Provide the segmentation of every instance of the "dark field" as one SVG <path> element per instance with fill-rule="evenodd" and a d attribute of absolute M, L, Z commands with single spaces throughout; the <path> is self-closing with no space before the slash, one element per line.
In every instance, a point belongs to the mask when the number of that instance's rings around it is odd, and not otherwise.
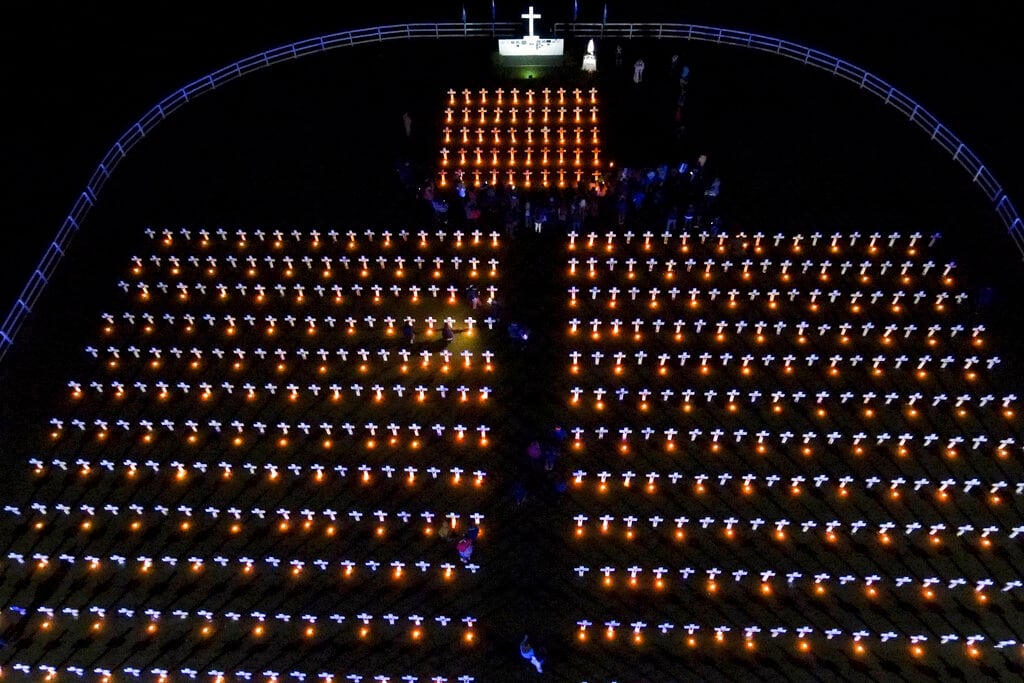
<path fill-rule="evenodd" d="M 575 238 L 552 228 L 508 237 L 502 228 L 434 224 L 397 173 L 408 160 L 413 186 L 433 175 L 446 90 L 516 85 L 492 68 L 490 42 L 362 47 L 279 66 L 237 82 L 179 112 L 120 168 L 4 366 L 2 416 L 4 535 L 0 661 L 7 678 L 92 678 L 200 680 L 433 680 L 519 681 L 538 676 L 516 650 L 525 633 L 545 655 L 544 678 L 567 681 L 1020 677 L 1020 498 L 1017 312 L 1008 302 L 1017 258 L 975 187 L 916 130 L 848 84 L 791 64 L 718 48 L 678 47 L 691 72 L 680 137 L 673 121 L 677 84 L 667 71 L 673 46 L 644 40 L 625 44 L 625 65 L 642 55 L 648 67 L 638 88 L 602 44 L 597 78 L 585 79 L 571 65 L 518 87 L 597 85 L 602 102 L 604 156 L 620 167 L 672 166 L 708 154 L 707 176 L 721 176 L 720 230 L 681 221 L 667 238 L 661 213 L 631 214 L 620 228 L 609 201 Z M 481 530 L 470 564 L 460 562 L 454 542 L 475 521 Z M 470 283 L 497 300 L 473 311 L 464 293 Z M 526 454 L 534 440 L 554 451 L 550 470 Z M 505 334 L 511 320 L 531 328 L 525 345 Z M 451 316 L 456 338 L 447 344 L 437 328 Z M 405 317 L 414 318 L 415 341 L 401 338 Z M 442 538 L 447 514 L 457 515 L 453 537 Z M 414 118 L 411 138 L 401 130 L 404 110 Z"/>

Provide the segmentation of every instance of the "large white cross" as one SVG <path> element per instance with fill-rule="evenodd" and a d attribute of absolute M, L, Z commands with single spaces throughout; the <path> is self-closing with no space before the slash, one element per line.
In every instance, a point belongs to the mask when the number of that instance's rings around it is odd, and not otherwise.
<path fill-rule="evenodd" d="M 528 13 L 521 15 L 521 17 L 528 20 L 528 34 L 524 38 L 535 38 L 537 37 L 534 32 L 534 20 L 539 19 L 541 15 L 534 13 L 534 9 L 533 6 L 529 6 Z"/>

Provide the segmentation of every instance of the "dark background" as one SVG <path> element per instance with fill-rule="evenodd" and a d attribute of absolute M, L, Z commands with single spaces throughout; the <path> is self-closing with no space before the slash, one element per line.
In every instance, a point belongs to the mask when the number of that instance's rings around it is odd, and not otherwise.
<path fill-rule="evenodd" d="M 108 146 L 149 107 L 176 88 L 239 58 L 296 40 L 350 28 L 408 21 L 460 20 L 463 3 L 448 1 L 415 5 L 334 3 L 329 9 L 316 2 L 200 2 L 159 0 L 142 4 L 99 2 L 33 2 L 8 7 L 0 25 L 0 85 L 4 94 L 4 122 L 1 135 L 4 201 L 0 206 L 4 266 L 0 271 L 0 311 L 6 312 Z M 698 23 L 759 32 L 795 41 L 841 57 L 880 76 L 920 102 L 968 144 L 1005 186 L 1012 201 L 1024 195 L 1024 182 L 1018 159 L 1024 140 L 1018 125 L 1024 110 L 1015 86 L 1024 55 L 1009 2 L 959 3 L 806 2 L 762 3 L 705 0 L 684 3 L 608 2 L 608 21 L 659 20 Z M 541 27 L 572 19 L 572 1 L 534 3 L 542 14 Z M 490 21 L 491 2 L 470 0 L 464 4 L 469 21 Z M 579 21 L 601 21 L 603 2 L 579 1 Z M 497 1 L 497 20 L 516 20 L 525 9 L 520 2 Z M 431 65 L 410 63 L 408 77 Z M 907 135 L 922 135 L 908 124 Z"/>
<path fill-rule="evenodd" d="M 336 128 L 319 137 L 323 121 L 372 94 L 381 114 L 400 126 L 400 96 L 383 97 L 431 74 L 474 82 L 467 69 L 487 70 L 478 48 L 450 58 L 406 59 L 398 75 L 389 67 L 410 51 L 408 42 L 361 49 L 357 56 L 403 55 L 372 62 L 381 77 L 369 89 L 358 75 L 332 72 L 330 67 L 363 69 L 364 64 L 340 49 L 316 70 L 305 67 L 318 57 L 274 67 L 236 82 L 178 112 L 120 168 L 88 220 L 45 303 L 0 369 L 0 462 L 19 468 L 40 443 L 37 431 L 65 391 L 63 380 L 80 375 L 82 339 L 96 339 L 98 306 L 110 305 L 113 278 L 127 263 L 118 235 L 138 235 L 141 225 L 317 227 L 346 208 L 330 189 L 355 163 L 366 164 L 339 115 Z M 133 122 L 167 93 L 240 58 L 297 40 L 360 26 L 461 18 L 461 2 L 424 3 L 415 8 L 383 4 L 353 9 L 338 2 L 329 11 L 312 2 L 217 3 L 217 9 L 188 0 L 128 5 L 119 3 L 34 3 L 28 8 L 7 8 L 0 20 L 5 125 L 2 129 L 4 202 L 0 206 L 4 266 L 0 271 L 0 314 L 5 312 L 107 148 Z M 984 211 L 980 192 L 919 130 L 848 84 L 818 72 L 789 79 L 798 66 L 763 54 L 702 45 L 702 54 L 677 42 L 658 53 L 649 45 L 627 45 L 627 65 L 643 49 L 651 78 L 676 46 L 694 66 L 691 100 L 695 145 L 734 140 L 731 151 L 719 143 L 710 156 L 723 174 L 724 202 L 743 194 L 744 225 L 762 226 L 762 217 L 791 217 L 790 229 L 814 227 L 814 215 L 829 217 L 827 228 L 864 232 L 952 227 L 951 250 L 973 241 L 987 268 L 975 267 L 965 285 L 973 292 L 999 268 L 1020 271 L 1020 257 Z M 971 146 L 1015 199 L 1024 196 L 1024 177 L 1016 165 L 1022 144 L 1016 70 L 1024 61 L 1007 3 L 966 8 L 904 6 L 897 12 L 884 3 L 746 3 L 727 1 L 674 2 L 675 12 L 655 8 L 655 2 L 610 2 L 609 21 L 672 20 L 761 32 L 814 47 L 867 69 L 913 96 Z M 572 17 L 572 0 L 535 3 L 545 25 Z M 520 255 L 533 268 L 509 267 L 524 282 L 541 281 L 555 273 Z M 519 548 L 541 527 L 553 537 L 557 526 L 538 519 L 506 542 Z M 783 116 L 789 131 L 816 131 L 791 145 L 772 139 Z M 470 21 L 490 20 L 490 1 L 468 0 L 465 7 Z M 498 0 L 498 20 L 516 20 L 526 4 Z M 600 22 L 603 3 L 580 1 L 579 20 Z M 626 78 L 619 78 L 620 98 L 607 98 L 610 107 L 622 108 L 634 90 Z M 818 181 L 817 194 L 778 190 L 806 179 Z M 871 205 L 877 224 L 846 210 L 856 204 Z M 843 190 L 870 175 L 870 191 L 855 195 Z M 530 575 L 544 575 L 551 552 L 536 561 Z M 9 476 L 0 488 L 23 487 L 24 476 Z M 257 135 L 263 120 L 273 120 L 273 135 Z M 302 161 L 273 174 L 276 160 Z M 427 102 L 416 117 L 421 123 L 437 102 Z M 836 162 L 817 166 L 801 164 L 802 157 Z M 1002 300 L 1012 303 L 1017 290 L 1007 285 Z M 547 405 L 519 397 L 508 405 Z M 79 276 L 103 281 L 79 287 Z M 65 318 L 80 318 L 76 327 L 64 325 Z M 334 91 L 315 98 L 321 85 Z M 745 114 L 761 125 L 744 126 Z"/>

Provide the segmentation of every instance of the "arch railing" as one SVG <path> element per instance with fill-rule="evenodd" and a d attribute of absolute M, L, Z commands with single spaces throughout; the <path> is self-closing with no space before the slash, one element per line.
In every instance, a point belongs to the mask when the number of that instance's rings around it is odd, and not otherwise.
<path fill-rule="evenodd" d="M 118 138 L 103 157 L 46 250 L 0 327 L 0 361 L 4 358 L 26 318 L 31 312 L 110 176 L 131 150 L 171 114 L 187 103 L 240 77 L 276 64 L 340 48 L 396 40 L 419 39 L 507 37 L 517 35 L 522 29 L 520 22 L 452 22 L 398 24 L 343 31 L 292 43 L 252 55 L 202 77 L 173 92 L 156 104 Z M 918 103 L 882 79 L 834 56 L 778 38 L 722 28 L 677 23 L 556 23 L 555 34 L 582 38 L 675 39 L 712 43 L 767 52 L 812 66 L 847 80 L 878 97 L 924 131 L 962 167 L 985 194 L 1019 250 L 1024 254 L 1024 225 L 1001 185 L 975 154 L 954 134 Z"/>
<path fill-rule="evenodd" d="M 193 100 L 247 74 L 281 63 L 335 49 L 395 40 L 419 39 L 510 37 L 521 31 L 521 22 L 506 22 L 484 23 L 451 22 L 447 23 L 414 23 L 381 26 L 338 32 L 285 45 L 246 57 L 187 84 L 161 100 L 125 131 L 110 147 L 93 172 L 85 188 L 74 201 L 70 211 L 44 253 L 0 327 L 0 362 L 11 347 L 18 332 L 38 300 L 109 178 L 131 150 L 176 110 Z"/>
<path fill-rule="evenodd" d="M 676 39 L 738 47 L 771 53 L 819 69 L 848 81 L 877 97 L 921 129 L 957 163 L 983 192 L 1020 252 L 1024 257 L 1024 223 L 1000 183 L 969 147 L 925 108 L 889 83 L 857 66 L 829 54 L 778 38 L 723 28 L 687 24 L 665 23 L 556 23 L 555 34 L 584 38 L 616 37 L 626 39 L 652 38 L 657 39 Z"/>

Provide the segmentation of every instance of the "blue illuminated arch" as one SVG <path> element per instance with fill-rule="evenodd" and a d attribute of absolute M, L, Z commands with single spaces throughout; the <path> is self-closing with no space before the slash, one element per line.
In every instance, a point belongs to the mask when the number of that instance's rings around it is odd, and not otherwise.
<path fill-rule="evenodd" d="M 0 327 L 0 361 L 4 358 L 22 324 L 31 311 L 110 176 L 132 148 L 175 111 L 187 103 L 240 77 L 276 64 L 339 48 L 394 40 L 487 37 L 512 37 L 522 30 L 519 22 L 463 23 L 416 23 L 381 26 L 338 32 L 281 46 L 251 56 L 224 67 L 186 85 L 161 100 L 123 133 L 104 155 Z M 959 164 L 984 193 L 1020 251 L 1024 255 L 1024 225 L 1001 185 L 979 158 L 954 134 L 921 105 L 887 82 L 861 68 L 826 53 L 778 38 L 729 29 L 678 23 L 557 23 L 555 34 L 584 38 L 602 38 L 606 37 L 672 39 L 712 43 L 767 52 L 814 67 L 851 82 L 882 100 L 920 128 Z"/>

